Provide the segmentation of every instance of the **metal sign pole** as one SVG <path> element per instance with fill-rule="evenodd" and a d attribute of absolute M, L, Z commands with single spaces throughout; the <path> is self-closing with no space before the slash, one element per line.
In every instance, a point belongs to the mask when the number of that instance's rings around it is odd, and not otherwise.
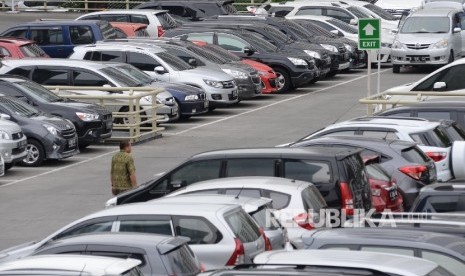
<path fill-rule="evenodd" d="M 378 62 L 377 66 L 378 64 L 377 77 L 377 94 L 381 93 L 380 92 L 380 63 L 381 63 L 380 61 L 381 57 L 380 50 L 378 50 Z"/>
<path fill-rule="evenodd" d="M 367 97 L 370 97 L 371 95 L 371 50 L 367 50 L 368 57 L 367 60 Z M 369 104 L 367 107 L 367 115 L 371 115 L 371 112 Z"/>

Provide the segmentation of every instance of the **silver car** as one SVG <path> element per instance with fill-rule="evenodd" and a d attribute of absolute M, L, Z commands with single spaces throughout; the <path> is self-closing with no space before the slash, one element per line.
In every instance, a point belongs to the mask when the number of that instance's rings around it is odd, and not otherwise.
<path fill-rule="evenodd" d="M 27 141 L 26 137 L 23 133 L 19 125 L 13 122 L 6 120 L 10 117 L 4 114 L 0 114 L 0 155 L 4 161 L 4 169 L 5 171 L 11 168 L 15 163 L 20 161 L 24 159 L 27 154 L 26 149 Z"/>
<path fill-rule="evenodd" d="M 43 247 L 50 241 L 78 234 L 97 232 L 139 232 L 179 236 L 184 236 L 190 238 L 189 245 L 207 270 L 221 267 L 249 263 L 258 254 L 265 251 L 265 244 L 264 237 L 251 217 L 238 205 L 218 204 L 205 204 L 197 205 L 177 203 L 161 203 L 151 202 L 125 205 L 103 210 L 92 214 L 73 222 L 50 235 L 42 240 L 0 251 L 0 262 L 10 261 L 30 255 L 34 251 Z"/>
<path fill-rule="evenodd" d="M 465 31 L 462 31 L 461 24 L 461 10 L 441 8 L 442 9 L 421 9 L 408 16 L 395 37 L 394 41 L 392 45 L 391 56 L 393 67 L 393 73 L 399 73 L 401 65 L 412 65 L 416 66 L 433 65 L 444 65 L 452 62 L 457 58 L 461 58 L 465 45 Z"/>
<path fill-rule="evenodd" d="M 120 63 L 106 62 L 108 63 L 63 59 L 12 59 L 8 60 L 3 60 L 0 69 L 0 74 L 13 74 L 23 76 L 43 85 L 101 86 L 120 87 L 160 87 L 157 82 L 152 80 L 149 76 L 131 65 Z M 157 122 L 165 122 L 177 120 L 179 117 L 179 109 L 173 96 L 169 92 L 165 91 L 157 95 L 156 99 L 158 104 L 164 104 L 156 110 L 158 117 Z M 101 90 L 76 90 L 71 92 L 76 94 L 93 95 L 108 95 L 112 93 Z M 152 97 L 144 97 L 140 102 L 142 108 L 148 108 L 145 113 L 151 117 Z M 124 111 L 129 110 L 128 105 L 123 100 L 119 100 L 120 105 L 107 106 L 110 111 Z"/>

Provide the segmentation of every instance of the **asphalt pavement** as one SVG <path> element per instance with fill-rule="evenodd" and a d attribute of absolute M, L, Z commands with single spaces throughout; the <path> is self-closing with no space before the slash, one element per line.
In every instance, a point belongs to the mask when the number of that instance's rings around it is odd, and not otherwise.
<path fill-rule="evenodd" d="M 153 178 L 157 174 L 174 166 L 193 154 L 205 151 L 226 148 L 268 147 L 292 141 L 332 123 L 366 114 L 366 106 L 358 104 L 358 99 L 367 96 L 367 77 L 365 69 L 351 71 L 284 94 L 264 95 L 252 100 L 244 101 L 233 107 L 218 109 L 211 113 L 170 124 L 164 124 L 165 129 L 162 133 L 162 137 L 133 147 L 137 179 L 141 183 Z M 76 219 L 103 208 L 105 201 L 111 197 L 109 168 L 112 155 L 119 150 L 114 146 L 91 146 L 74 157 L 59 161 L 47 161 L 42 167 L 34 168 L 13 167 L 5 176 L 0 178 L 0 250 L 17 244 L 40 239 Z M 393 75 L 390 66 L 381 68 L 381 91 L 394 86 L 417 80 L 430 71 L 417 71 L 413 70 Z M 33 18 L 44 18 L 37 14 L 8 14 L 0 13 L 0 32 L 16 22 L 29 21 Z M 376 91 L 376 71 L 372 71 L 372 92 Z M 58 14 L 54 17 L 74 18 L 68 14 Z"/>

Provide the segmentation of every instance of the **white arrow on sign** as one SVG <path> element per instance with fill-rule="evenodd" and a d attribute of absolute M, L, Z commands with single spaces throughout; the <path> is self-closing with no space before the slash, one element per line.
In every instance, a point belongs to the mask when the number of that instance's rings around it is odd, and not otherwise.
<path fill-rule="evenodd" d="M 374 30 L 377 30 L 369 23 L 362 29 L 365 31 L 365 35 L 368 36 L 372 36 L 374 32 Z"/>

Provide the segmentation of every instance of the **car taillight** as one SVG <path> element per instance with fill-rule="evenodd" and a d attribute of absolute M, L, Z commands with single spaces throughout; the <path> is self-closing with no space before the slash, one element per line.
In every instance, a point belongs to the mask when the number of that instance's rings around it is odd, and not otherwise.
<path fill-rule="evenodd" d="M 340 184 L 340 188 L 342 204 L 342 210 L 346 215 L 353 216 L 354 214 L 354 205 L 352 192 L 347 182 L 341 182 Z"/>
<path fill-rule="evenodd" d="M 425 154 L 429 157 L 435 162 L 438 162 L 443 160 L 447 157 L 447 153 L 445 152 L 426 152 Z"/>
<path fill-rule="evenodd" d="M 235 238 L 235 249 L 232 255 L 226 264 L 226 266 L 232 266 L 242 264 L 244 261 L 244 257 L 245 251 L 244 253 L 244 248 L 243 244 L 239 239 Z"/>
<path fill-rule="evenodd" d="M 299 214 L 293 218 L 294 222 L 295 222 L 301 227 L 305 229 L 310 230 L 314 229 L 314 225 L 312 225 L 309 221 L 309 215 L 306 213 L 303 213 Z"/>
<path fill-rule="evenodd" d="M 417 166 L 407 166 L 399 168 L 400 171 L 405 174 L 416 180 L 420 180 L 422 178 L 422 174 L 428 170 L 426 166 L 419 165 Z"/>
<path fill-rule="evenodd" d="M 162 37 L 164 35 L 164 31 L 162 26 L 157 26 L 157 33 L 158 37 Z"/>
<path fill-rule="evenodd" d="M 260 227 L 259 229 L 264 239 L 265 245 L 265 251 L 270 251 L 272 250 L 272 246 L 270 241 L 268 237 L 266 235 L 263 229 Z"/>

